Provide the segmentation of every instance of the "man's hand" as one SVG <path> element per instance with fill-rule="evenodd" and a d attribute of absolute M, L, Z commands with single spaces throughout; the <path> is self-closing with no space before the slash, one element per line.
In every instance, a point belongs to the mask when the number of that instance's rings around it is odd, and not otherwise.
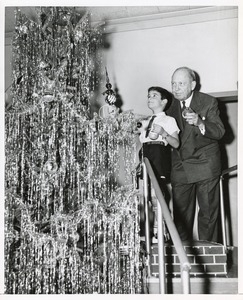
<path fill-rule="evenodd" d="M 196 126 L 201 126 L 199 125 L 203 124 L 203 122 L 199 115 L 197 113 L 193 112 L 192 113 L 188 113 L 185 115 L 185 119 L 188 124 Z"/>

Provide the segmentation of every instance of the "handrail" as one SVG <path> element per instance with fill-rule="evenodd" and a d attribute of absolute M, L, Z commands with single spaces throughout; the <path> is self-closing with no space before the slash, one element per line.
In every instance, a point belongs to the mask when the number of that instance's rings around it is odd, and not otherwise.
<path fill-rule="evenodd" d="M 238 166 L 236 165 L 234 166 L 233 166 L 229 168 L 222 171 L 221 176 L 223 176 L 233 171 L 237 170 Z"/>
<path fill-rule="evenodd" d="M 149 200 L 148 185 L 148 181 L 147 172 L 145 164 L 143 164 L 143 171 L 144 177 L 143 175 L 144 187 L 143 191 L 144 193 L 144 204 L 145 222 L 145 240 L 146 244 L 147 260 L 146 259 L 147 265 L 147 274 L 149 278 L 151 275 L 151 270 L 150 266 L 151 262 L 150 263 L 151 255 L 151 238 L 150 234 L 149 217 Z"/>
<path fill-rule="evenodd" d="M 147 169 L 147 171 L 152 183 L 159 203 L 161 207 L 163 213 L 163 217 L 165 221 L 178 256 L 181 266 L 181 277 L 183 289 L 183 293 L 186 294 L 190 294 L 190 282 L 189 271 L 191 267 L 180 238 L 174 223 L 171 216 L 170 212 L 168 208 L 161 190 L 157 180 L 155 176 L 150 163 L 148 159 L 145 156 L 144 161 L 145 165 Z"/>
<path fill-rule="evenodd" d="M 226 222 L 225 217 L 224 202 L 223 185 L 223 183 L 224 175 L 229 174 L 229 173 L 234 171 L 237 170 L 237 165 L 234 166 L 229 168 L 222 171 L 220 178 L 220 183 L 219 181 L 220 187 L 220 207 L 221 221 L 222 235 L 223 243 L 225 250 L 226 252 L 227 250 L 227 246 L 226 229 Z"/>

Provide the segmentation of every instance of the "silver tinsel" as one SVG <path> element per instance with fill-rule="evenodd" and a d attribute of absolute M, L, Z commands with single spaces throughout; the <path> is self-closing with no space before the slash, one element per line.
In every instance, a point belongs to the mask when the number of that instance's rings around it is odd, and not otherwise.
<path fill-rule="evenodd" d="M 90 116 L 90 95 L 94 80 L 92 60 L 101 41 L 102 32 L 97 28 L 91 29 L 88 12 L 81 17 L 73 8 L 47 7 L 37 9 L 38 22 L 33 22 L 20 12 L 16 10 L 16 25 L 13 39 L 12 108 L 6 112 L 5 135 L 6 154 L 5 169 L 5 293 L 13 294 L 137 293 L 141 293 L 141 284 L 139 226 L 139 198 L 134 186 L 136 145 L 133 130 L 135 122 L 132 112 L 118 114 L 115 118 L 102 119 L 97 114 Z M 124 182 L 121 186 L 121 175 Z"/>

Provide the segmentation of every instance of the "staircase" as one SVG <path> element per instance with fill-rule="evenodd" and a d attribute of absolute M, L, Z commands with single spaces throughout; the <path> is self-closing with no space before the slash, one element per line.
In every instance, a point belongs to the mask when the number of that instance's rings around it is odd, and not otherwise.
<path fill-rule="evenodd" d="M 237 248 L 233 248 L 227 249 L 227 254 L 224 247 L 224 246 L 220 244 L 203 241 L 196 241 L 191 244 L 182 243 L 189 259 L 191 266 L 190 274 L 191 294 L 238 294 L 238 287 Z M 167 244 L 165 246 L 165 260 L 166 286 L 168 294 L 181 294 L 182 292 L 180 273 L 180 266 L 177 254 L 173 245 Z M 148 280 L 148 288 L 149 294 L 159 294 L 158 261 L 158 244 L 152 244 L 151 249 L 151 272 L 152 276 Z"/>
<path fill-rule="evenodd" d="M 144 158 L 143 167 L 143 174 L 144 180 L 143 185 L 144 199 L 144 209 L 146 217 L 141 221 L 145 223 L 145 232 L 146 250 L 149 254 L 147 263 L 150 267 L 148 274 L 152 275 L 146 279 L 146 293 L 153 294 L 163 293 L 170 294 L 238 294 L 238 247 L 227 247 L 223 194 L 222 181 L 224 175 L 232 171 L 237 169 L 237 165 L 223 172 L 220 181 L 220 205 L 223 245 L 206 241 L 193 241 L 193 243 L 183 243 L 180 239 L 172 219 L 171 214 L 166 203 L 150 164 L 147 158 Z M 153 213 L 160 222 L 160 226 L 162 226 L 162 217 L 169 230 L 170 236 L 174 244 L 163 242 L 163 233 L 158 233 L 160 249 L 160 256 L 164 257 L 162 261 L 162 268 L 159 268 L 159 262 L 158 243 L 152 241 L 152 245 L 150 245 L 150 227 L 149 200 L 153 203 L 152 207 Z M 147 181 L 148 175 L 152 183 L 151 191 Z M 160 276 L 159 280 L 159 270 L 163 271 Z M 155 195 L 157 201 L 152 201 Z M 188 264 L 190 264 L 190 270 L 188 273 Z M 180 262 L 177 254 L 178 252 L 180 256 Z M 158 203 L 155 208 L 155 203 Z"/>

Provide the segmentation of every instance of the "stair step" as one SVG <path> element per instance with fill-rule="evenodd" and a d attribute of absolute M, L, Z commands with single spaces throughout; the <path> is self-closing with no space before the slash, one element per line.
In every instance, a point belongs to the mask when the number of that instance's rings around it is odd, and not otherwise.
<path fill-rule="evenodd" d="M 221 278 L 216 277 L 212 278 L 213 277 L 202 278 L 196 277 L 194 278 L 190 278 L 190 282 L 191 294 L 238 294 L 238 278 Z M 167 294 L 182 294 L 182 284 L 180 278 L 167 278 L 166 280 Z M 159 287 L 159 278 L 152 277 L 148 279 L 148 294 L 160 294 Z"/>
<path fill-rule="evenodd" d="M 190 276 L 193 277 L 197 276 L 198 277 L 225 277 L 227 274 L 227 255 L 224 246 L 221 244 L 205 241 L 193 241 L 193 243 L 183 243 L 183 246 L 187 255 L 189 261 L 191 265 Z M 169 244 L 165 244 L 165 272 L 167 276 L 180 277 L 180 264 L 179 259 L 174 246 Z M 158 244 L 153 244 L 151 247 L 151 272 L 152 276 L 157 277 L 159 276 L 158 251 Z"/>

